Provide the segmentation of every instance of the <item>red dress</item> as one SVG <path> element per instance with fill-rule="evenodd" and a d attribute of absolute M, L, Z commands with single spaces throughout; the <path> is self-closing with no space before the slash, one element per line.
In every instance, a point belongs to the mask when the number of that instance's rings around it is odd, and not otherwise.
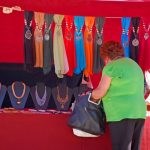
<path fill-rule="evenodd" d="M 139 53 L 138 62 L 144 73 L 145 70 L 149 70 L 150 69 L 150 18 L 148 17 L 143 17 L 141 20 L 139 34 L 140 46 Z M 147 32 L 147 35 L 149 35 L 149 37 L 147 36 L 145 36 L 145 38 L 144 39 L 144 35 L 146 35 Z M 145 24 L 145 28 L 143 27 L 143 23 Z M 148 28 L 149 25 L 149 30 Z"/>
<path fill-rule="evenodd" d="M 73 20 L 74 20 L 73 16 L 65 16 L 65 20 L 66 24 L 65 28 L 64 39 L 66 51 L 68 60 L 69 67 L 69 71 L 68 71 L 67 75 L 72 76 L 75 68 L 76 68 L 76 56 L 74 42 L 74 35 L 73 24 Z"/>

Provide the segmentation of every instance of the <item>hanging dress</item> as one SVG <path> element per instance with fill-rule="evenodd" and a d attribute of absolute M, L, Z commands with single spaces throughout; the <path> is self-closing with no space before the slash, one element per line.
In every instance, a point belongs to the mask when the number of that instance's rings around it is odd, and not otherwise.
<path fill-rule="evenodd" d="M 95 20 L 96 31 L 94 40 L 94 44 L 93 59 L 93 73 L 99 73 L 102 69 L 104 65 L 104 63 L 102 59 L 100 57 L 100 48 L 103 42 L 103 28 L 105 20 L 105 19 L 101 17 L 97 17 Z"/>
<path fill-rule="evenodd" d="M 57 76 L 57 77 L 62 78 L 63 78 L 63 75 L 67 73 L 69 71 L 69 67 L 68 63 L 67 56 L 65 48 L 63 36 L 62 31 L 62 22 L 64 18 L 64 16 L 62 15 L 54 15 L 54 19 L 55 25 L 54 33 L 53 48 L 54 58 L 55 72 Z"/>
<path fill-rule="evenodd" d="M 35 67 L 39 67 L 42 68 L 43 66 L 43 37 L 42 30 L 44 23 L 44 13 L 35 12 L 34 15 L 36 27 L 34 32 L 35 44 L 35 52 L 36 58 L 35 63 Z"/>
<path fill-rule="evenodd" d="M 140 47 L 139 52 L 139 56 L 138 60 L 139 64 L 144 72 L 150 69 L 150 17 L 143 17 L 141 20 L 141 22 L 139 30 Z"/>
<path fill-rule="evenodd" d="M 24 50 L 25 64 L 26 70 L 29 66 L 31 68 L 34 64 L 34 59 L 33 54 L 34 54 L 33 39 L 33 35 L 32 26 L 33 12 L 31 11 L 25 11 L 24 14 L 24 21 L 25 25 L 24 32 Z"/>
<path fill-rule="evenodd" d="M 86 67 L 84 71 L 84 75 L 87 77 L 90 77 L 88 76 L 92 75 L 93 69 L 93 34 L 92 34 L 94 22 L 95 21 L 95 17 L 85 17 L 85 24 L 84 39 L 85 52 L 86 60 Z"/>
<path fill-rule="evenodd" d="M 43 48 L 44 46 L 44 59 L 43 57 L 44 61 L 43 72 L 44 74 L 48 74 L 51 70 L 51 69 L 53 62 L 53 43 L 52 32 L 51 28 L 53 20 L 53 15 L 51 14 L 45 14 L 44 18 L 45 22 L 45 26 L 44 37 Z"/>
<path fill-rule="evenodd" d="M 74 34 L 75 38 L 74 39 L 75 43 L 76 59 L 76 67 L 74 71 L 75 74 L 79 74 L 85 69 L 86 65 L 85 54 L 84 49 L 84 45 L 83 36 L 82 29 L 84 25 L 84 17 L 79 16 L 75 16 L 74 18 L 75 30 L 75 36 Z"/>
<path fill-rule="evenodd" d="M 138 33 L 139 35 L 139 30 L 140 18 L 138 17 L 134 17 L 131 19 L 132 25 L 132 30 L 130 38 L 130 58 L 137 62 L 138 62 L 139 47 L 139 37 Z"/>
<path fill-rule="evenodd" d="M 129 57 L 129 44 L 128 33 L 130 25 L 130 20 L 132 20 L 128 17 L 124 17 L 121 19 L 122 23 L 122 31 L 121 42 L 124 49 L 125 55 L 125 57 Z"/>
<path fill-rule="evenodd" d="M 67 75 L 72 76 L 75 68 L 76 66 L 76 56 L 74 42 L 74 34 L 73 25 L 74 17 L 72 16 L 67 16 L 66 14 L 65 18 L 65 22 L 66 24 L 64 38 L 65 45 L 68 61 L 69 66 L 69 70 L 67 74 Z"/>

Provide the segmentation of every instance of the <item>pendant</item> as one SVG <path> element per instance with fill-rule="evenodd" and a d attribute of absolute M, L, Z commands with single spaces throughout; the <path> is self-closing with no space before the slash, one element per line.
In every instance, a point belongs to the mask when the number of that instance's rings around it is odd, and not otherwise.
<path fill-rule="evenodd" d="M 71 40 L 72 38 L 72 33 L 69 31 L 66 36 L 67 41 L 68 40 Z"/>
<path fill-rule="evenodd" d="M 57 101 L 60 103 L 61 109 L 64 109 L 65 105 L 68 101 L 68 96 L 67 94 L 65 98 L 61 98 L 60 95 L 57 95 Z"/>
<path fill-rule="evenodd" d="M 80 34 L 79 36 L 78 34 L 75 38 L 77 39 L 75 40 L 80 40 L 81 38 Z"/>
<path fill-rule="evenodd" d="M 136 47 L 137 46 L 139 45 L 139 40 L 136 38 L 132 40 L 132 45 Z"/>
<path fill-rule="evenodd" d="M 25 33 L 25 38 L 29 40 L 31 40 L 32 34 L 30 30 L 28 29 Z"/>
<path fill-rule="evenodd" d="M 61 108 L 64 109 L 64 104 L 61 104 Z"/>
<path fill-rule="evenodd" d="M 17 101 L 18 106 L 19 105 L 21 104 L 21 100 L 19 98 Z"/>
<path fill-rule="evenodd" d="M 92 35 L 90 34 L 88 34 L 87 41 L 90 43 L 92 40 Z"/>
<path fill-rule="evenodd" d="M 144 34 L 144 38 L 146 41 L 149 37 L 149 34 L 147 33 Z"/>
<path fill-rule="evenodd" d="M 96 42 L 99 46 L 102 45 L 102 39 L 100 38 L 98 38 Z"/>
<path fill-rule="evenodd" d="M 50 37 L 48 33 L 47 32 L 44 36 L 44 38 L 47 42 L 50 38 Z"/>
<path fill-rule="evenodd" d="M 128 41 L 124 41 L 126 42 L 123 42 L 123 47 L 125 48 L 129 46 L 129 45 Z"/>
<path fill-rule="evenodd" d="M 41 100 L 39 105 L 42 106 L 43 106 L 46 100 L 42 101 L 44 100 Z"/>
<path fill-rule="evenodd" d="M 43 36 L 41 35 L 37 35 L 36 38 L 37 43 L 38 42 L 42 42 L 43 40 Z"/>

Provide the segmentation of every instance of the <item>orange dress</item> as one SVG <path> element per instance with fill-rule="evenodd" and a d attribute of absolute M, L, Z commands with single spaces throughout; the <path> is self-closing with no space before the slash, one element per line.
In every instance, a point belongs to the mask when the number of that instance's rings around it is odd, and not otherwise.
<path fill-rule="evenodd" d="M 86 63 L 86 67 L 84 71 L 84 75 L 87 77 L 88 77 L 92 74 L 93 66 L 93 45 L 94 47 L 93 42 L 93 38 L 92 31 L 95 19 L 95 17 L 85 17 L 85 25 L 86 27 L 84 33 L 84 43 L 85 49 Z"/>
<path fill-rule="evenodd" d="M 35 65 L 33 66 L 37 67 L 41 67 L 42 69 L 43 65 L 43 39 L 42 28 L 44 24 L 44 13 L 35 12 L 34 14 L 36 26 L 34 33 L 35 43 L 35 57 L 36 55 Z"/>

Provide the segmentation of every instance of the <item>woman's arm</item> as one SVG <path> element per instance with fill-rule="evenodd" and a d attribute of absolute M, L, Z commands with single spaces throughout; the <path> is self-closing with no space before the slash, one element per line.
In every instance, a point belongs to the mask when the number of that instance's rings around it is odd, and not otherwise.
<path fill-rule="evenodd" d="M 105 75 L 101 78 L 101 80 L 98 86 L 95 90 L 93 90 L 91 98 L 91 100 L 95 102 L 100 101 L 98 100 L 102 98 L 103 97 L 104 97 L 108 90 L 110 86 L 111 82 L 111 80 L 112 80 L 109 76 Z"/>

